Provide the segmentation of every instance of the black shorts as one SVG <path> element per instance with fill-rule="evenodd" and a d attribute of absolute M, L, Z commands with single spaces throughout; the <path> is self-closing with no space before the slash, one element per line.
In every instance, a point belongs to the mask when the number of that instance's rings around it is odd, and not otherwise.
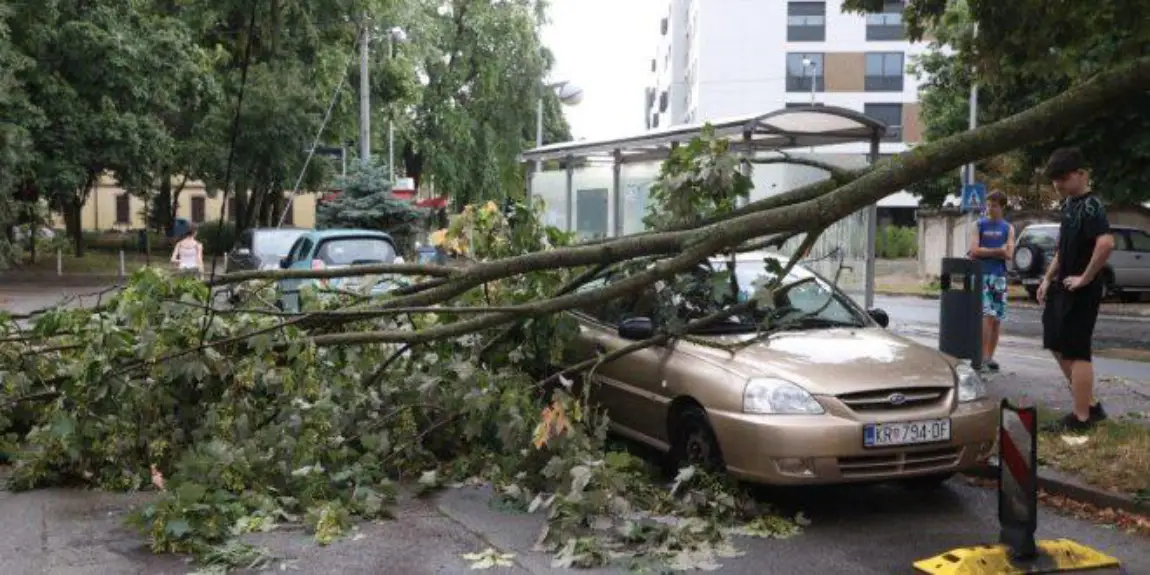
<path fill-rule="evenodd" d="M 1066 290 L 1060 283 L 1052 283 L 1048 290 L 1045 308 L 1043 314 L 1043 346 L 1067 360 L 1092 361 L 1092 339 L 1103 293 L 1103 286 L 1099 280 L 1090 285 L 1073 292 Z"/>

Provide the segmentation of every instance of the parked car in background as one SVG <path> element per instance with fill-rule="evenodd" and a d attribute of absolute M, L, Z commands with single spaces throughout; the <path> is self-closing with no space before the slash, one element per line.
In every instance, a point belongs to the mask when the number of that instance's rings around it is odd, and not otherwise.
<path fill-rule="evenodd" d="M 373 230 L 351 229 L 329 229 L 308 231 L 298 237 L 279 264 L 282 269 L 329 269 L 365 265 L 396 263 L 398 252 L 395 242 L 389 234 Z M 300 290 L 306 285 L 315 285 L 334 290 L 354 291 L 370 279 L 362 275 L 328 280 L 304 279 L 283 279 L 278 282 L 281 306 L 287 311 L 298 311 L 300 307 Z M 384 293 L 393 286 L 389 281 L 376 281 L 370 293 Z"/>
<path fill-rule="evenodd" d="M 1115 247 L 1106 266 L 1101 273 L 1104 282 L 1106 298 L 1117 296 L 1124 302 L 1138 301 L 1143 292 L 1150 291 L 1150 233 L 1133 226 L 1110 226 L 1115 238 Z M 1055 223 L 1040 223 L 1027 226 L 1018 236 L 1013 260 L 1009 263 L 1008 270 L 1011 280 L 1023 285 L 1032 299 L 1036 299 L 1037 289 L 1057 250 L 1060 227 Z"/>
<path fill-rule="evenodd" d="M 232 249 L 228 254 L 226 272 L 269 269 L 278 269 L 283 258 L 287 256 L 295 241 L 309 230 L 301 228 L 287 227 L 283 228 L 254 228 L 246 230 L 240 235 Z"/>
<path fill-rule="evenodd" d="M 896 480 L 933 486 L 956 473 L 977 466 L 992 453 L 997 432 L 998 407 L 973 369 L 956 359 L 887 331 L 888 315 L 880 310 L 866 311 L 824 278 L 801 266 L 796 266 L 774 295 L 774 306 L 736 317 L 663 346 L 649 347 L 597 366 L 589 381 L 592 400 L 606 409 L 612 431 L 670 454 L 672 462 L 724 470 L 741 479 L 768 484 L 821 484 Z M 668 301 L 678 309 L 676 321 L 688 321 L 718 312 L 714 288 L 730 281 L 713 275 L 726 271 L 727 260 L 715 260 L 697 267 L 692 284 L 709 288 L 665 294 L 654 287 L 575 312 L 581 331 L 566 360 L 574 362 L 600 356 L 653 336 L 660 327 L 658 317 Z M 773 275 L 764 258 L 783 263 L 781 256 L 760 252 L 739 255 L 733 270 L 743 302 L 759 284 Z M 619 279 L 611 270 L 580 289 L 596 289 Z M 742 347 L 724 349 L 716 345 L 743 343 Z M 773 328 L 761 334 L 766 319 Z"/>

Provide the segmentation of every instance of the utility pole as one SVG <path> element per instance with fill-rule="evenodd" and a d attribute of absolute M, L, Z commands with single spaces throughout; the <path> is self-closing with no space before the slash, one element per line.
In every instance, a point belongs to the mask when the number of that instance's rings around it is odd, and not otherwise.
<path fill-rule="evenodd" d="M 396 177 L 396 173 L 394 169 L 394 117 L 393 119 L 394 110 L 389 109 L 388 120 L 388 146 L 389 150 L 388 167 L 389 178 L 394 182 Z M 388 63 L 390 65 L 394 57 L 394 44 L 395 40 L 394 31 L 388 34 Z"/>
<path fill-rule="evenodd" d="M 361 163 L 365 168 L 370 164 L 370 96 L 369 71 L 369 53 L 370 31 L 368 18 L 365 12 L 362 34 L 360 41 L 360 148 Z"/>
<path fill-rule="evenodd" d="M 969 129 L 973 131 L 977 126 L 978 94 L 978 84 L 975 78 L 976 67 L 972 66 L 971 75 L 971 88 L 969 98 Z M 963 179 L 965 185 L 974 185 L 976 181 L 975 165 L 973 162 L 966 165 Z M 971 211 L 967 213 L 966 232 L 966 241 L 964 247 L 970 245 L 971 236 L 973 224 L 975 220 L 975 214 Z M 977 39 L 978 29 L 978 24 L 976 21 L 973 26 L 973 31 L 972 42 Z"/>

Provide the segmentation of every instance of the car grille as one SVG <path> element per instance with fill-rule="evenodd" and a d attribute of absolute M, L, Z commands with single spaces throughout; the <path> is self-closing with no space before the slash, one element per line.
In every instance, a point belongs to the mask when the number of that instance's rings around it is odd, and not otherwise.
<path fill-rule="evenodd" d="M 951 387 L 917 387 L 913 388 L 891 389 L 877 391 L 860 392 L 838 395 L 838 399 L 851 409 L 857 412 L 876 411 L 887 411 L 928 406 L 940 403 L 946 396 Z M 892 402 L 892 397 L 899 399 L 895 396 L 901 396 L 902 402 Z"/>
<path fill-rule="evenodd" d="M 937 449 L 884 455 L 873 455 L 837 458 L 841 475 L 845 478 L 857 478 L 903 472 L 926 471 L 951 467 L 957 463 L 961 455 L 962 447 L 949 447 Z"/>

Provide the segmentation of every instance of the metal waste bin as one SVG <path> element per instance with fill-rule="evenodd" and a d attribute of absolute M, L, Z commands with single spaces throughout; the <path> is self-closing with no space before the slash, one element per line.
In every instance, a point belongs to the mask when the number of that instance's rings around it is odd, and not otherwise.
<path fill-rule="evenodd" d="M 940 288 L 939 350 L 960 359 L 970 360 L 973 368 L 981 368 L 982 336 L 982 273 L 980 261 L 963 258 L 943 258 L 941 267 Z"/>

